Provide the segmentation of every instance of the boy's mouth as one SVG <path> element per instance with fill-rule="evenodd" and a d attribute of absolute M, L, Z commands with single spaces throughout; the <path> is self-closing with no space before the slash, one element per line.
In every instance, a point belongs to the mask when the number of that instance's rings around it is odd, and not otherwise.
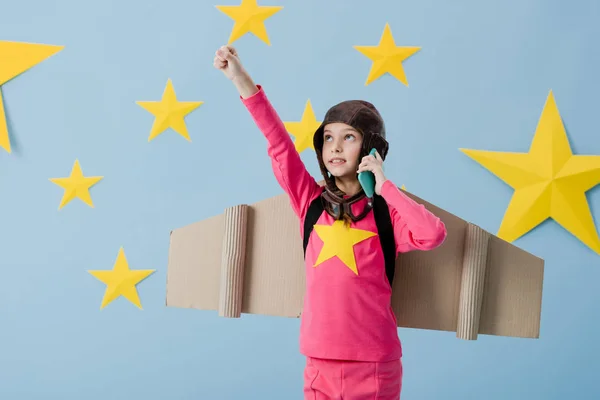
<path fill-rule="evenodd" d="M 329 160 L 329 163 L 333 165 L 340 165 L 346 162 L 344 159 L 340 158 L 333 158 Z"/>

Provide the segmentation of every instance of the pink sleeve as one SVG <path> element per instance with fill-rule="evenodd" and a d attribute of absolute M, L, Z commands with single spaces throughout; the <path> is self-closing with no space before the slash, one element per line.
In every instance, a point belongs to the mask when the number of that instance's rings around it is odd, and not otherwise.
<path fill-rule="evenodd" d="M 289 198 L 292 208 L 297 215 L 302 221 L 310 202 L 320 191 L 319 185 L 307 170 L 296 149 L 291 138 L 279 116 L 267 97 L 262 87 L 258 84 L 259 91 L 251 96 L 241 100 L 246 107 L 257 126 L 267 140 L 267 151 L 272 163 L 272 168 L 276 179 Z"/>
<path fill-rule="evenodd" d="M 441 219 L 433 214 L 425 208 L 425 206 L 416 202 L 405 194 L 391 181 L 388 180 L 382 185 L 381 194 L 386 201 L 390 209 L 396 244 L 396 249 L 398 253 L 408 252 L 414 250 L 431 250 L 441 245 L 445 240 L 447 233 L 445 225 Z"/>

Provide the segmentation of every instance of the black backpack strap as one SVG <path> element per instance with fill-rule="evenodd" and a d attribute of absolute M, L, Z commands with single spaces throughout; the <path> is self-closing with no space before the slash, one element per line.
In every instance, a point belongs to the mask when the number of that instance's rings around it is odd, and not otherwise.
<path fill-rule="evenodd" d="M 374 195 L 374 200 L 373 208 L 374 216 L 378 231 L 379 238 L 384 256 L 386 273 L 390 285 L 392 285 L 394 277 L 395 271 L 396 252 L 395 241 L 393 226 L 390 217 L 388 205 L 382 197 L 378 195 Z M 303 239 L 303 248 L 305 256 L 309 238 L 314 226 L 324 210 L 321 196 L 317 196 L 310 204 L 304 220 Z"/>
<path fill-rule="evenodd" d="M 395 273 L 396 249 L 394 232 L 388 206 L 385 200 L 379 195 L 374 194 L 373 207 L 374 216 L 385 261 L 386 274 L 391 287 L 392 285 Z"/>
<path fill-rule="evenodd" d="M 309 238 L 314 226 L 318 220 L 324 210 L 321 195 L 319 195 L 310 204 L 308 209 L 304 220 L 303 237 L 303 243 L 304 255 L 305 257 L 306 249 L 308 244 Z"/>

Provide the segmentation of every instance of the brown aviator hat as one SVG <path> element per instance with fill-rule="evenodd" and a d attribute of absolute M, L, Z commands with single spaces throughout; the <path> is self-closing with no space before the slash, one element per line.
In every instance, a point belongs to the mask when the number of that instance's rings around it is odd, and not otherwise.
<path fill-rule="evenodd" d="M 384 121 L 374 105 L 366 101 L 360 100 L 347 100 L 335 105 L 328 110 L 321 124 L 314 134 L 313 142 L 320 168 L 329 190 L 338 195 L 342 195 L 341 191 L 337 188 L 334 178 L 330 177 L 323 161 L 322 155 L 323 141 L 324 143 L 323 133 L 325 125 L 336 122 L 344 123 L 352 127 L 363 135 L 363 141 L 360 158 L 368 155 L 371 149 L 374 147 L 384 160 L 387 154 L 389 147 L 386 137 Z"/>

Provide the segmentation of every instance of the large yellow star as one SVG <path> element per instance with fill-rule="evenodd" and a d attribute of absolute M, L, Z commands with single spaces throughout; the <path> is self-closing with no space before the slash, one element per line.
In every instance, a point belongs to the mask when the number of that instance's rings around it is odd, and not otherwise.
<path fill-rule="evenodd" d="M 378 235 L 374 232 L 352 228 L 345 225 L 343 221 L 336 220 L 331 226 L 323 225 L 315 225 L 314 229 L 324 243 L 320 253 L 314 265 L 314 267 L 335 256 L 336 256 L 352 271 L 358 275 L 358 269 L 356 263 L 353 246 L 369 238 Z"/>
<path fill-rule="evenodd" d="M 386 73 L 388 73 L 400 81 L 408 87 L 407 79 L 403 67 L 402 62 L 420 50 L 420 47 L 409 46 L 396 46 L 389 23 L 386 23 L 383 33 L 377 46 L 354 46 L 354 48 L 373 61 L 369 74 L 365 83 L 366 86 Z"/>
<path fill-rule="evenodd" d="M 306 149 L 311 147 L 314 151 L 313 137 L 316 130 L 320 125 L 322 121 L 317 121 L 309 99 L 306 103 L 305 108 L 303 112 L 301 121 L 297 122 L 284 122 L 285 127 L 288 132 L 295 137 L 294 141 L 297 152 L 300 153 Z"/>
<path fill-rule="evenodd" d="M 241 0 L 240 6 L 227 6 L 217 5 L 216 8 L 235 21 L 228 42 L 230 44 L 249 32 L 253 34 L 268 45 L 271 45 L 264 22 L 265 20 L 281 10 L 284 6 L 259 6 L 256 0 Z"/>
<path fill-rule="evenodd" d="M 89 192 L 89 189 L 103 178 L 102 176 L 84 177 L 79 161 L 76 159 L 69 177 L 55 178 L 50 178 L 49 180 L 64 189 L 64 193 L 59 206 L 59 210 L 75 198 L 78 198 L 90 207 L 94 208 L 91 196 Z"/>
<path fill-rule="evenodd" d="M 500 152 L 460 149 L 466 154 L 513 188 L 514 192 L 501 224 L 497 235 L 507 241 L 515 240 L 548 219 L 552 219 L 596 252 L 600 254 L 600 242 L 586 197 L 585 192 L 600 183 L 600 155 L 573 155 L 569 143 L 552 91 L 549 92 L 528 153 Z"/>
<path fill-rule="evenodd" d="M 169 128 L 171 128 L 187 140 L 191 141 L 184 118 L 188 114 L 204 103 L 201 101 L 189 102 L 178 101 L 176 95 L 171 79 L 168 79 L 165 89 L 164 89 L 161 101 L 137 101 L 136 103 L 146 110 L 153 114 L 155 118 L 148 140 L 149 142 Z"/>
<path fill-rule="evenodd" d="M 136 287 L 136 285 L 155 271 L 150 269 L 142 270 L 133 270 L 129 269 L 128 263 L 122 246 L 119 250 L 117 258 L 112 270 L 89 270 L 88 272 L 106 285 L 105 291 L 100 308 L 102 309 L 121 295 L 142 310 L 142 307 Z"/>
<path fill-rule="evenodd" d="M 2 85 L 63 49 L 65 46 L 29 43 L 6 41 L 0 41 L 0 85 Z M 1 89 L 0 91 L 0 147 L 4 148 L 8 153 L 11 153 L 11 147 L 4 106 Z"/>

